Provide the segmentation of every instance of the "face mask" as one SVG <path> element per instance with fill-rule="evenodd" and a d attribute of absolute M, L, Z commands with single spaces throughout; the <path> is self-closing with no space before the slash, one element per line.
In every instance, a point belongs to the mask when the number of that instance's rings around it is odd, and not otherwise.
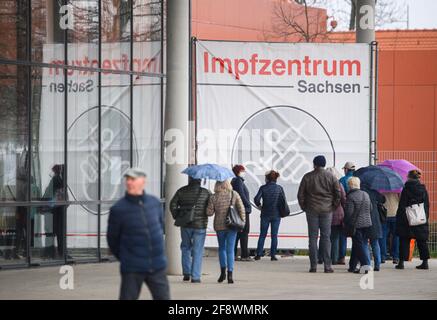
<path fill-rule="evenodd" d="M 239 176 L 243 178 L 246 174 L 244 171 L 242 172 L 240 172 Z"/>

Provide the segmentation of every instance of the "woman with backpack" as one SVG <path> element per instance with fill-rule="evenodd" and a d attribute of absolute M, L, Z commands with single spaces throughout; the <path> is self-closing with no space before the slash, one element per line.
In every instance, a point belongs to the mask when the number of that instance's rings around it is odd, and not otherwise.
<path fill-rule="evenodd" d="M 233 279 L 233 275 L 235 252 L 234 252 L 238 229 L 229 227 L 228 216 L 232 207 L 235 208 L 243 224 L 245 220 L 245 211 L 243 203 L 238 193 L 233 190 L 229 180 L 224 181 L 217 181 L 214 188 L 214 193 L 210 198 L 208 202 L 207 213 L 208 216 L 214 216 L 214 230 L 216 230 L 219 247 L 219 260 L 221 269 L 221 273 L 218 282 L 221 283 L 226 279 L 226 269 L 227 273 L 228 283 L 234 283 Z"/>
<path fill-rule="evenodd" d="M 430 257 L 427 241 L 429 236 L 429 197 L 425 185 L 420 182 L 421 172 L 417 170 L 413 170 L 408 173 L 408 179 L 402 191 L 396 217 L 396 233 L 399 237 L 399 262 L 395 269 L 404 269 L 404 261 L 408 261 L 410 244 L 411 239 L 415 238 L 422 262 L 423 263 L 415 268 L 429 270 L 428 261 Z M 414 223 L 412 222 L 411 215 L 409 222 L 408 213 L 416 204 L 421 208 L 424 222 Z"/>

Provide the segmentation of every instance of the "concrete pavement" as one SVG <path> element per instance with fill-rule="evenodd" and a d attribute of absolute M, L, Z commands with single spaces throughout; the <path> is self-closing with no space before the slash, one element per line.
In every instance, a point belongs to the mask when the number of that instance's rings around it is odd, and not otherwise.
<path fill-rule="evenodd" d="M 201 284 L 183 283 L 180 276 L 169 276 L 173 299 L 248 299 L 252 300 L 261 299 L 383 299 L 437 299 L 437 259 L 431 260 L 430 264 L 431 270 L 414 270 L 419 261 L 408 262 L 405 270 L 396 270 L 390 260 L 382 266 L 382 271 L 374 273 L 374 290 L 362 290 L 359 283 L 362 275 L 347 273 L 345 266 L 334 266 L 335 274 L 323 274 L 323 267 L 319 266 L 319 272 L 315 274 L 308 273 L 308 257 L 283 258 L 276 262 L 271 262 L 268 258 L 255 262 L 236 262 L 235 284 L 218 284 L 216 280 L 219 272 L 218 258 L 214 257 L 204 258 L 204 274 Z M 118 263 L 101 263 L 99 264 L 82 264 L 74 265 L 74 282 L 75 286 L 73 290 L 61 290 L 59 284 L 60 277 L 59 267 L 45 267 L 30 269 L 0 271 L 0 299 L 117 299 L 119 286 Z M 150 295 L 145 286 L 140 299 L 150 299 Z"/>

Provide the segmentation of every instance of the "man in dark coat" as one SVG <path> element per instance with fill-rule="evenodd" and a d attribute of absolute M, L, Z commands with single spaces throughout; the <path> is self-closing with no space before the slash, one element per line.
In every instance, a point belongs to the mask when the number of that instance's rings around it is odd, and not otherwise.
<path fill-rule="evenodd" d="M 250 257 L 248 246 L 248 242 L 250 229 L 250 220 L 249 216 L 251 212 L 251 206 L 249 192 L 244 182 L 244 178 L 245 170 L 244 166 L 240 165 L 235 165 L 232 169 L 236 177 L 232 179 L 231 183 L 233 190 L 237 192 L 240 196 L 242 200 L 245 210 L 245 226 L 243 230 L 237 234 L 237 237 L 235 245 L 235 256 L 237 256 L 238 241 L 240 241 L 241 251 L 241 261 L 253 261 Z"/>
<path fill-rule="evenodd" d="M 318 253 L 317 242 L 320 229 L 320 244 L 322 248 L 320 255 L 324 263 L 325 274 L 334 272 L 332 268 L 331 257 L 331 243 L 330 239 L 331 231 L 331 226 L 333 211 L 340 205 L 341 195 L 339 181 L 335 178 L 333 174 L 325 170 L 326 160 L 324 156 L 320 155 L 313 158 L 314 170 L 304 175 L 301 181 L 298 192 L 298 201 L 301 208 L 306 214 L 308 224 L 308 228 L 310 260 L 310 272 L 317 272 L 317 267 Z"/>
<path fill-rule="evenodd" d="M 209 198 L 211 193 L 208 189 L 201 187 L 201 181 L 190 177 L 188 185 L 181 188 L 175 194 L 170 203 L 170 211 L 175 219 L 177 215 L 179 206 L 191 208 L 194 206 L 193 220 L 185 225 L 181 225 L 181 244 L 182 258 L 183 280 L 188 282 L 191 278 L 192 283 L 201 283 L 201 275 L 202 263 L 208 218 L 206 211 Z"/>
<path fill-rule="evenodd" d="M 430 257 L 429 251 L 427 243 L 429 235 L 429 197 L 425 186 L 420 182 L 421 174 L 418 170 L 411 170 L 408 175 L 408 179 L 402 191 L 396 217 L 396 233 L 399 237 L 400 242 L 399 243 L 400 248 L 399 255 L 399 263 L 396 267 L 396 269 L 404 269 L 404 261 L 408 261 L 409 255 L 409 250 L 410 242 L 412 238 L 416 239 L 417 246 L 419 251 L 420 257 L 423 263 L 415 268 L 420 269 L 429 269 L 428 260 Z M 406 214 L 406 208 L 414 204 L 418 204 L 423 202 L 426 215 L 426 223 L 418 226 L 410 226 Z"/>
<path fill-rule="evenodd" d="M 143 282 L 145 282 L 155 300 L 170 300 L 169 287 L 166 273 L 167 261 L 165 254 L 163 232 L 163 210 L 159 199 L 144 192 L 146 174 L 142 170 L 133 168 L 128 170 L 124 175 L 126 179 L 126 195 L 111 207 L 108 221 L 107 238 L 109 247 L 114 256 L 120 261 L 121 283 L 120 300 L 133 300 L 138 299 Z"/>

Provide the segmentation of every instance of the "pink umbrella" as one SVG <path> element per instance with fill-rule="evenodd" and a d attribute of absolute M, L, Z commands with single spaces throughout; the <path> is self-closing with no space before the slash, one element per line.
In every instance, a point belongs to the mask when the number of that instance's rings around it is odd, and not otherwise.
<path fill-rule="evenodd" d="M 382 167 L 386 167 L 398 173 L 401 177 L 404 182 L 406 182 L 407 178 L 408 172 L 412 170 L 420 170 L 420 169 L 407 160 L 401 159 L 397 159 L 395 160 L 386 160 L 379 164 L 377 165 Z M 390 191 L 393 192 L 399 192 L 399 193 L 403 190 L 399 189 L 401 190 Z M 384 190 L 380 190 L 380 192 L 384 192 Z"/>

